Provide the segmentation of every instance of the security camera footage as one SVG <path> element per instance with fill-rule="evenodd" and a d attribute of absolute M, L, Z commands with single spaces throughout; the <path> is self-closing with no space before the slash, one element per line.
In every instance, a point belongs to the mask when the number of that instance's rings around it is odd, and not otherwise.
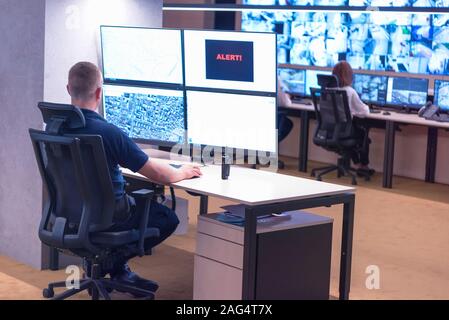
<path fill-rule="evenodd" d="M 387 80 L 389 81 L 387 95 L 387 104 L 402 106 L 413 107 L 420 107 L 426 104 L 427 100 L 428 88 L 428 79 L 399 78 L 391 77 Z"/>
<path fill-rule="evenodd" d="M 437 80 L 435 82 L 434 95 L 435 93 L 434 100 L 434 104 L 438 106 L 443 110 L 445 111 L 449 111 L 449 81 L 445 81 Z"/>
<path fill-rule="evenodd" d="M 367 103 L 372 103 L 378 105 L 383 105 L 386 103 L 386 99 L 388 82 L 388 77 L 384 76 L 371 75 L 367 74 L 354 74 L 353 87 L 359 95 L 362 100 Z"/>
<path fill-rule="evenodd" d="M 274 32 L 278 33 L 278 62 L 282 64 L 291 64 L 311 66 L 331 67 L 341 60 L 347 60 L 354 69 L 377 70 L 416 73 L 441 74 L 449 74 L 449 14 L 412 14 L 405 12 L 378 12 L 366 13 L 354 12 L 350 13 L 330 12 L 279 11 L 242 11 L 242 30 L 247 31 Z M 351 6 L 381 5 L 388 6 L 392 1 L 338 1 Z M 315 1 L 287 1 L 292 5 L 301 5 Z M 395 6 L 401 6 L 410 5 L 409 1 L 400 1 L 394 0 Z M 421 6 L 429 1 L 414 1 L 412 6 Z M 337 1 L 318 1 L 333 6 Z M 254 1 L 246 1 L 248 5 Z M 436 6 L 437 2 L 432 2 Z"/>
<path fill-rule="evenodd" d="M 382 7 L 380 6 L 389 7 L 449 7 L 449 0 L 243 0 L 243 4 L 250 5 L 286 5 L 309 6 L 313 5 L 318 6 L 369 6 Z"/>
<path fill-rule="evenodd" d="M 305 95 L 306 87 L 305 70 L 301 70 L 289 68 L 278 68 L 278 75 L 281 82 L 281 86 L 284 91 L 294 95 L 303 96 Z"/>
<path fill-rule="evenodd" d="M 184 143 L 184 99 L 182 91 L 154 89 L 105 85 L 104 88 L 104 112 L 106 120 L 122 129 L 127 135 L 134 138 L 176 143 Z"/>

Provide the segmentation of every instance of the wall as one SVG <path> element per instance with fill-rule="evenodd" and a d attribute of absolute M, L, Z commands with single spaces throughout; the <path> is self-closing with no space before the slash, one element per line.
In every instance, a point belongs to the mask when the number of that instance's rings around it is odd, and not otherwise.
<path fill-rule="evenodd" d="M 166 28 L 172 28 L 195 29 L 214 29 L 214 12 L 194 11 L 163 11 L 163 26 Z M 164 0 L 164 3 L 177 4 L 181 4 L 185 3 L 192 4 L 210 4 L 215 2 L 212 0 Z"/>
<path fill-rule="evenodd" d="M 37 267 L 40 266 L 41 247 L 37 233 L 41 212 L 42 200 L 42 187 L 40 179 L 28 133 L 28 128 L 39 128 L 41 124 L 41 118 L 36 106 L 38 101 L 43 100 L 44 69 L 45 0 L 0 0 L 0 109 L 0 169 L 2 182 L 0 184 L 0 255 L 5 255 L 13 257 L 18 261 Z"/>
<path fill-rule="evenodd" d="M 70 102 L 65 88 L 67 81 L 67 73 L 71 66 L 77 62 L 83 60 L 92 62 L 101 65 L 100 29 L 100 25 L 140 26 L 145 27 L 162 27 L 162 0 L 47 0 L 46 17 L 45 79 L 45 91 L 44 96 L 46 101 L 59 102 Z"/>

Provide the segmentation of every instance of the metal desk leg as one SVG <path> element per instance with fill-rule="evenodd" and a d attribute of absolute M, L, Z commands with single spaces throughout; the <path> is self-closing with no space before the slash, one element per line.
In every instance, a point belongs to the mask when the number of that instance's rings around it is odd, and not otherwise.
<path fill-rule="evenodd" d="M 208 212 L 208 196 L 204 195 L 200 195 L 200 205 L 199 214 L 202 215 L 206 215 Z"/>
<path fill-rule="evenodd" d="M 426 155 L 426 170 L 425 181 L 427 182 L 434 183 L 435 181 L 436 160 L 437 156 L 438 133 L 438 128 L 434 127 L 429 127 L 428 130 L 427 152 Z"/>
<path fill-rule="evenodd" d="M 247 208 L 245 212 L 244 245 L 243 268 L 242 298 L 244 300 L 255 300 L 256 272 L 256 263 L 257 241 L 257 217 L 253 209 Z"/>
<path fill-rule="evenodd" d="M 386 121 L 385 145 L 384 154 L 383 177 L 383 188 L 392 188 L 393 169 L 394 163 L 395 136 L 395 121 Z"/>
<path fill-rule="evenodd" d="M 343 224 L 342 237 L 341 252 L 340 271 L 339 294 L 339 300 L 348 300 L 349 296 L 351 280 L 352 249 L 353 243 L 354 210 L 355 200 L 355 195 L 351 195 L 349 202 L 344 203 L 343 214 Z"/>
<path fill-rule="evenodd" d="M 302 172 L 307 172 L 308 153 L 309 133 L 309 112 L 302 109 L 301 114 L 301 124 L 300 135 L 299 144 L 300 142 L 299 149 L 299 155 L 298 157 L 299 161 L 298 166 L 298 170 Z"/>

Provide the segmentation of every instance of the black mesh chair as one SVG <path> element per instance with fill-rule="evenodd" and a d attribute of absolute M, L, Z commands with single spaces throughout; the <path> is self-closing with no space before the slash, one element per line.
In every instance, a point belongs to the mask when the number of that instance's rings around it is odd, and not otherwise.
<path fill-rule="evenodd" d="M 337 87 L 338 83 L 336 79 L 323 79 L 319 82 L 323 88 L 319 89 L 315 88 L 311 88 L 311 92 L 317 120 L 317 125 L 313 140 L 314 144 L 323 148 L 329 151 L 337 153 L 340 157 L 336 165 L 313 169 L 311 174 L 318 180 L 322 181 L 322 176 L 333 171 L 337 171 L 338 177 L 345 176 L 351 176 L 353 185 L 357 184 L 355 169 L 351 168 L 351 160 L 352 154 L 360 148 L 364 142 L 355 133 L 354 126 L 349 107 L 346 91 L 337 89 L 326 89 L 323 87 Z M 366 180 L 370 180 L 369 173 L 363 176 Z M 326 76 L 332 78 L 333 76 Z"/>
<path fill-rule="evenodd" d="M 101 298 L 110 299 L 109 293 L 113 290 L 125 292 L 144 299 L 154 299 L 154 292 L 117 283 L 103 275 L 119 258 L 134 252 L 140 256 L 144 255 L 144 240 L 151 237 L 159 237 L 159 229 L 147 228 L 150 211 L 150 205 L 154 195 L 154 191 L 142 189 L 132 193 L 137 202 L 146 207 L 142 215 L 139 228 L 120 232 L 110 232 L 106 231 L 113 225 L 113 218 L 116 211 L 116 203 L 101 136 L 91 135 L 61 135 L 61 128 L 80 128 L 85 126 L 85 120 L 81 110 L 74 106 L 43 103 L 38 104 L 46 125 L 46 131 L 29 130 L 36 158 L 47 196 L 44 205 L 42 218 L 39 228 L 39 237 L 44 244 L 63 252 L 73 254 L 84 259 L 85 265 L 90 266 L 81 280 L 78 288 L 72 288 L 55 297 L 53 288 L 66 288 L 66 282 L 50 283 L 43 293 L 44 297 L 59 300 L 65 299 L 87 289 L 93 300 Z"/>

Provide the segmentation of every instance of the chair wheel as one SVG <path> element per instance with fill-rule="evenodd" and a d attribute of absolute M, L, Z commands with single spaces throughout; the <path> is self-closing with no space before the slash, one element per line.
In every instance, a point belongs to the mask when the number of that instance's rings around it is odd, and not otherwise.
<path fill-rule="evenodd" d="M 316 179 L 318 181 L 322 181 L 322 178 L 318 176 Z"/>
<path fill-rule="evenodd" d="M 49 288 L 45 288 L 42 293 L 43 297 L 49 299 L 49 298 L 53 298 L 54 296 L 54 290 Z"/>

